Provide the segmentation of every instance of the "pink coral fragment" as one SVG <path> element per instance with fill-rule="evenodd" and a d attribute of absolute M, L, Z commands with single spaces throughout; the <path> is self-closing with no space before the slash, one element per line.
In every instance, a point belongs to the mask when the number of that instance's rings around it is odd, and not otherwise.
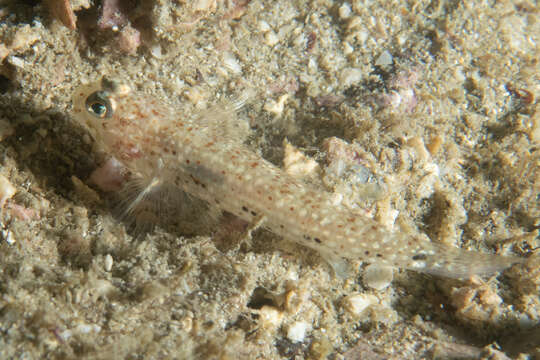
<path fill-rule="evenodd" d="M 120 31 L 118 39 L 118 44 L 121 50 L 126 53 L 131 55 L 135 55 L 137 50 L 141 43 L 141 35 L 139 31 L 129 25 L 127 25 Z"/>
<path fill-rule="evenodd" d="M 107 29 L 116 27 L 118 28 L 127 24 L 128 20 L 121 7 L 121 0 L 103 0 L 101 8 L 100 16 L 98 22 L 98 27 L 101 29 Z"/>
<path fill-rule="evenodd" d="M 63 25 L 72 30 L 76 29 L 76 21 L 77 19 L 74 13 L 69 0 L 48 0 L 47 3 L 50 13 L 63 24 Z"/>
<path fill-rule="evenodd" d="M 90 176 L 89 180 L 102 190 L 108 192 L 117 191 L 121 190 L 126 179 L 125 169 L 121 163 L 114 158 L 111 158 L 98 168 L 94 170 Z"/>
<path fill-rule="evenodd" d="M 9 207 L 13 216 L 20 220 L 27 221 L 35 220 L 39 220 L 40 219 L 40 215 L 38 211 L 34 209 L 28 208 L 25 207 L 17 204 L 10 204 Z"/>

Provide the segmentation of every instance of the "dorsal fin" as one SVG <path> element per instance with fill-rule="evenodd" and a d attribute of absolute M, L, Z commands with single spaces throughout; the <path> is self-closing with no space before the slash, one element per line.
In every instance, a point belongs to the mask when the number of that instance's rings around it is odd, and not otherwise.
<path fill-rule="evenodd" d="M 245 142 L 250 130 L 248 122 L 238 117 L 237 112 L 249 103 L 254 97 L 254 91 L 246 90 L 231 100 L 223 101 L 207 109 L 202 111 L 193 118 L 197 126 L 201 126 L 206 132 L 214 137 L 218 138 L 220 142 L 237 144 Z"/>

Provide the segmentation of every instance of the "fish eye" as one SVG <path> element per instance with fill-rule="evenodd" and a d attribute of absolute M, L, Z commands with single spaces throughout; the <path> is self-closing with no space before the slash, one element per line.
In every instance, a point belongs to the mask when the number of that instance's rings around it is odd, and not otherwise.
<path fill-rule="evenodd" d="M 101 91 L 96 91 L 89 96 L 86 100 L 86 107 L 87 111 L 96 117 L 101 118 L 107 118 L 111 117 L 113 112 L 113 108 L 110 100 L 109 100 L 107 92 Z"/>

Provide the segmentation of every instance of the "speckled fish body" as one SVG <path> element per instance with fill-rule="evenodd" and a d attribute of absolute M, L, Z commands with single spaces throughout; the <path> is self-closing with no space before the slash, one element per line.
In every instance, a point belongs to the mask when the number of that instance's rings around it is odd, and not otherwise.
<path fill-rule="evenodd" d="M 292 177 L 250 150 L 239 139 L 235 139 L 227 124 L 234 111 L 232 108 L 191 119 L 184 118 L 162 102 L 143 94 L 131 91 L 126 87 L 104 79 L 99 83 L 77 90 L 74 99 L 74 111 L 76 119 L 88 127 L 96 142 L 97 147 L 122 163 L 132 176 L 154 186 L 165 185 L 188 193 L 250 222 L 261 221 L 265 228 L 290 240 L 319 251 L 324 255 L 379 263 L 456 278 L 493 273 L 522 260 L 518 258 L 484 254 L 436 244 L 423 237 L 416 237 L 390 231 L 372 219 L 335 203 L 330 193 L 315 188 Z"/>

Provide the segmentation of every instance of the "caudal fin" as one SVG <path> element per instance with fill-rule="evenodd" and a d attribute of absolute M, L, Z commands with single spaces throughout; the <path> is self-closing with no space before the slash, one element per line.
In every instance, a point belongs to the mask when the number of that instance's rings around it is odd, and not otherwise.
<path fill-rule="evenodd" d="M 526 259 L 512 256 L 504 256 L 491 254 L 487 254 L 474 251 L 470 251 L 438 244 L 432 244 L 435 248 L 435 254 L 427 256 L 425 260 L 425 267 L 421 270 L 427 273 L 447 277 L 459 279 L 465 279 L 474 275 L 479 276 L 489 276 L 501 271 L 515 264 L 520 264 L 525 263 Z"/>

